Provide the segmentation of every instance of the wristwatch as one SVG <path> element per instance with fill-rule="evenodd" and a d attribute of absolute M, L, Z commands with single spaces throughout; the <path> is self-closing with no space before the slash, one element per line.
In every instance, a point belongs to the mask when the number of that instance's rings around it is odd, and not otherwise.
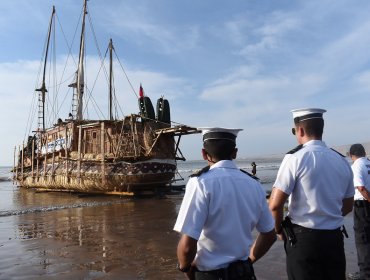
<path fill-rule="evenodd" d="M 187 266 L 183 268 L 181 268 L 179 263 L 177 263 L 177 266 L 176 266 L 178 270 L 184 273 L 186 273 L 190 271 L 192 265 L 191 264 L 191 263 Z"/>

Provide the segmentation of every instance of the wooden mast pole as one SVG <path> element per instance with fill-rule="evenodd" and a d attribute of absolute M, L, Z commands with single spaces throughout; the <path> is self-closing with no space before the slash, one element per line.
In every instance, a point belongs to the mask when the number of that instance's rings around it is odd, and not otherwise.
<path fill-rule="evenodd" d="M 101 152 L 102 156 L 101 163 L 102 181 L 102 186 L 104 187 L 106 182 L 105 169 L 105 131 L 104 122 L 102 122 L 101 125 Z"/>
<path fill-rule="evenodd" d="M 109 47 L 110 59 L 109 84 L 109 119 L 112 120 L 113 120 L 113 112 L 112 101 L 113 95 L 112 91 L 113 83 L 113 65 L 112 67 L 113 61 L 113 53 L 112 55 L 113 50 L 113 46 L 112 39 L 110 39 Z"/>
<path fill-rule="evenodd" d="M 35 143 L 35 139 L 33 139 L 32 142 L 32 153 L 31 158 L 32 174 L 32 183 L 34 183 L 34 151 Z"/>
<path fill-rule="evenodd" d="M 87 0 L 84 0 L 84 7 L 82 23 L 80 42 L 80 46 L 79 61 L 77 73 L 77 82 L 76 86 L 77 96 L 77 110 L 76 119 L 78 120 L 82 120 L 83 118 L 83 105 L 84 83 L 84 65 L 85 43 L 85 20 L 87 12 Z"/>
<path fill-rule="evenodd" d="M 41 154 L 42 148 L 41 134 L 39 132 L 38 136 L 39 135 L 37 147 L 36 165 L 36 182 L 40 181 L 39 180 L 39 159 Z"/>
<path fill-rule="evenodd" d="M 136 119 L 134 123 L 134 119 L 135 117 L 131 115 L 131 130 L 133 142 L 134 148 L 134 153 L 135 157 L 137 156 L 136 141 L 135 137 L 136 131 Z"/>
<path fill-rule="evenodd" d="M 68 135 L 68 129 L 66 125 L 65 130 L 65 149 L 64 147 L 65 151 L 65 163 L 66 161 L 65 167 L 66 165 L 65 169 L 66 177 L 67 185 L 69 182 L 69 174 L 68 170 L 69 166 L 68 161 L 68 138 L 67 133 Z"/>
<path fill-rule="evenodd" d="M 42 106 L 41 104 L 42 116 L 42 131 L 45 131 L 45 94 L 47 91 L 45 83 L 46 65 L 47 65 L 48 53 L 50 40 L 52 28 L 53 20 L 55 12 L 55 6 L 53 6 L 53 8 L 48 31 L 48 36 L 45 55 L 44 61 L 43 78 L 41 88 L 35 90 L 41 92 L 41 100 Z"/>
<path fill-rule="evenodd" d="M 44 163 L 44 167 L 43 165 L 44 169 L 43 175 L 44 177 L 44 183 L 46 186 L 47 176 L 46 178 L 47 174 L 46 175 L 47 160 L 48 146 L 47 139 L 47 135 L 44 134 L 45 144 L 45 150 Z"/>
<path fill-rule="evenodd" d="M 57 159 L 57 168 L 60 168 L 60 164 L 62 153 L 63 143 L 61 139 L 60 126 L 58 126 L 57 139 L 59 147 L 59 151 Z M 54 183 L 55 181 L 55 175 L 56 177 L 55 172 L 55 168 L 54 171 Z"/>
<path fill-rule="evenodd" d="M 78 137 L 78 156 L 77 169 L 78 174 L 77 178 L 77 182 L 79 185 L 80 187 L 81 181 L 81 145 L 82 131 L 82 127 L 80 124 L 79 128 Z"/>
<path fill-rule="evenodd" d="M 55 152 L 56 140 L 53 132 L 52 140 L 53 142 L 52 156 L 52 160 L 51 177 L 51 181 L 54 182 L 55 180 L 54 174 L 55 168 Z"/>

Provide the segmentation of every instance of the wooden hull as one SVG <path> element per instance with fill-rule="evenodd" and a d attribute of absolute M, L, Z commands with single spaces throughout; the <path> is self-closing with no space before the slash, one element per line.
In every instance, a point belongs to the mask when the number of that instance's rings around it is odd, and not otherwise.
<path fill-rule="evenodd" d="M 151 159 L 153 160 L 142 161 L 131 163 L 127 162 L 105 163 L 104 165 L 100 162 L 81 162 L 81 166 L 80 170 L 76 161 L 63 161 L 53 165 L 49 163 L 44 167 L 38 169 L 24 168 L 23 173 L 18 173 L 16 179 L 19 185 L 23 187 L 60 191 L 66 191 L 88 193 L 128 192 L 137 192 L 167 187 L 174 178 L 176 170 L 176 164 L 175 160 Z"/>
<path fill-rule="evenodd" d="M 34 188 L 55 191 L 65 191 L 90 193 L 129 192 L 133 194 L 148 190 L 152 191 L 168 186 L 174 179 L 177 169 L 176 159 L 185 160 L 177 156 L 180 135 L 194 133 L 197 129 L 181 126 L 172 128 L 167 124 L 163 124 L 156 121 L 143 121 L 137 115 L 131 115 L 123 120 L 113 121 L 102 120 L 98 121 L 85 121 L 81 122 L 71 121 L 62 123 L 47 130 L 36 133 L 35 137 L 30 137 L 28 143 L 19 148 L 17 164 L 13 170 L 13 177 L 19 186 L 29 188 Z M 179 138 L 175 142 L 175 136 Z"/>

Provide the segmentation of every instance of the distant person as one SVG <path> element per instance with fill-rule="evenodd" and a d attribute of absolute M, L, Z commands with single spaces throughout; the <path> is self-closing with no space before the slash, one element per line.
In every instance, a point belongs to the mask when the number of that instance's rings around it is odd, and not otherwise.
<path fill-rule="evenodd" d="M 322 139 L 324 124 L 323 114 L 326 110 L 314 108 L 293 110 L 294 127 L 292 131 L 300 145 L 286 154 L 281 164 L 274 184 L 269 202 L 269 206 L 275 219 L 275 230 L 278 234 L 280 239 L 285 239 L 286 265 L 288 279 L 311 280 L 344 280 L 346 265 L 342 227 L 344 222 L 343 216 L 352 211 L 354 191 L 352 171 L 349 164 L 343 156 L 326 146 Z M 284 205 L 289 196 L 289 200 L 287 217 L 283 221 Z"/>
<path fill-rule="evenodd" d="M 189 279 L 203 280 L 224 279 L 255 279 L 252 264 L 264 255 L 275 241 L 274 222 L 266 202 L 265 192 L 259 182 L 238 168 L 233 161 L 237 154 L 235 139 L 240 129 L 210 128 L 203 128 L 203 147 L 202 152 L 203 158 L 209 165 L 196 174 L 192 175 L 187 184 L 186 189 L 174 229 L 182 235 L 177 247 L 178 267 Z M 260 233 L 253 243 L 252 232 L 256 228 Z"/>
<path fill-rule="evenodd" d="M 255 176 L 257 171 L 256 168 L 257 166 L 255 162 L 253 162 L 251 163 L 252 169 L 252 175 Z"/>
<path fill-rule="evenodd" d="M 359 273 L 351 274 L 347 275 L 349 279 L 370 279 L 370 201 L 370 161 L 366 157 L 366 153 L 364 147 L 360 144 L 355 144 L 350 147 L 349 154 L 350 157 L 353 162 L 352 169 L 354 177 L 353 179 L 355 188 L 354 205 L 354 224 L 355 242 L 357 250 L 357 254 Z"/>

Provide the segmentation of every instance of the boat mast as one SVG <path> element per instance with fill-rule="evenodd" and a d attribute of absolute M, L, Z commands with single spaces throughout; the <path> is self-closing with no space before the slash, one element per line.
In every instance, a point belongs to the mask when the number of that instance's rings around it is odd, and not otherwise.
<path fill-rule="evenodd" d="M 113 79 L 113 58 L 112 60 L 113 54 L 113 43 L 111 38 L 110 40 L 109 46 L 110 58 L 110 64 L 109 81 L 109 114 L 110 120 L 113 120 L 113 114 L 112 99 L 113 93 L 112 95 Z"/>
<path fill-rule="evenodd" d="M 45 83 L 47 62 L 48 57 L 48 53 L 50 41 L 52 25 L 53 24 L 53 20 L 55 13 L 55 6 L 53 6 L 52 13 L 50 21 L 48 30 L 48 34 L 46 48 L 44 61 L 43 78 L 41 88 L 35 90 L 41 92 L 41 95 L 39 99 L 39 120 L 38 127 L 40 130 L 41 124 L 42 121 L 42 131 L 45 131 L 45 96 L 47 91 Z"/>
<path fill-rule="evenodd" d="M 84 63 L 85 41 L 85 19 L 87 12 L 87 0 L 84 0 L 83 16 L 80 42 L 80 46 L 79 61 L 77 73 L 76 87 L 77 97 L 77 110 L 76 119 L 78 120 L 82 120 L 83 118 L 83 105 L 84 83 Z"/>

